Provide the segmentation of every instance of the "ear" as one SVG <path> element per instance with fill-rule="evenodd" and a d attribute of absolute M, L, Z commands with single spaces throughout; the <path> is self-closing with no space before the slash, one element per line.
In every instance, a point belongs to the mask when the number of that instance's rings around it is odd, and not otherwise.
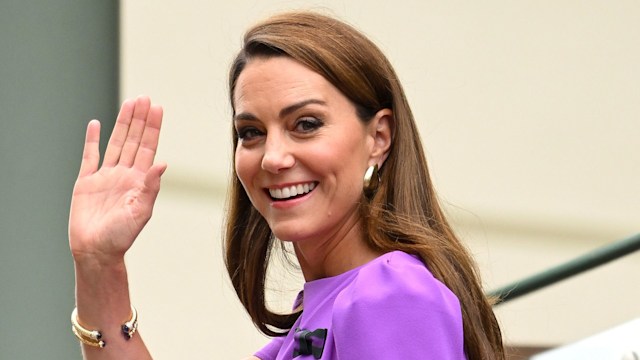
<path fill-rule="evenodd" d="M 391 109 L 386 108 L 378 111 L 369 123 L 368 128 L 369 134 L 373 140 L 373 144 L 370 155 L 369 165 L 378 164 L 378 167 L 381 168 L 388 156 L 390 151 L 393 135 L 394 118 Z"/>

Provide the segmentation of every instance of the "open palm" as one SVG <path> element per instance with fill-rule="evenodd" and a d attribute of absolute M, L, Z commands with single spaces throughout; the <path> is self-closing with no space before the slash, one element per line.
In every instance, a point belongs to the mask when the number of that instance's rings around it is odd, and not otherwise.
<path fill-rule="evenodd" d="M 140 96 L 135 101 L 130 100 L 123 103 L 106 150 L 102 166 L 99 167 L 100 157 L 99 149 L 100 123 L 94 120 L 88 125 L 80 171 L 73 192 L 69 224 L 69 238 L 72 254 L 77 259 L 84 256 L 106 260 L 113 257 L 121 257 L 130 247 L 151 216 L 154 203 L 160 187 L 160 177 L 166 168 L 166 164 L 154 164 L 162 120 L 162 108 L 156 105 L 152 106 L 148 97 Z"/>

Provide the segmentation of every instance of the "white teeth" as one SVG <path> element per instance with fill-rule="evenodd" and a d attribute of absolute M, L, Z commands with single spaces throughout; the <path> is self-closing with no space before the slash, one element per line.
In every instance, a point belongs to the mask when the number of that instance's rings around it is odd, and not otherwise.
<path fill-rule="evenodd" d="M 276 199 L 285 199 L 299 195 L 307 193 L 314 189 L 316 183 L 310 182 L 312 183 L 301 184 L 283 188 L 279 189 L 269 189 L 270 196 Z"/>

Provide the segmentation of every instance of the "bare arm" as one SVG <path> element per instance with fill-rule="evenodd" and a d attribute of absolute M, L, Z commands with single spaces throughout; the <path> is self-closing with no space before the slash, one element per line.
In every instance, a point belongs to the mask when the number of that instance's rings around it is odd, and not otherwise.
<path fill-rule="evenodd" d="M 91 121 L 88 125 L 80 171 L 73 192 L 69 222 L 69 242 L 75 265 L 76 285 L 76 303 L 80 325 L 91 330 L 100 330 L 107 345 L 103 349 L 82 344 L 84 359 L 89 360 L 124 359 L 152 359 L 139 333 L 127 340 L 120 328 L 131 316 L 128 282 L 124 256 L 150 218 L 155 201 L 160 188 L 160 179 L 166 168 L 166 164 L 154 164 L 162 121 L 163 110 L 160 106 L 152 105 L 148 97 L 143 96 L 123 103 L 105 153 L 103 163 L 99 168 L 100 155 L 99 151 L 100 125 L 99 121 Z M 252 355 L 245 360 L 261 360 Z"/>
<path fill-rule="evenodd" d="M 127 342 L 119 327 L 131 316 L 127 274 L 124 261 L 125 254 L 151 216 L 153 206 L 160 187 L 160 177 L 166 168 L 166 164 L 154 164 L 162 118 L 162 107 L 152 106 L 148 97 L 140 97 L 133 101 L 126 101 L 122 106 L 101 167 L 99 169 L 99 150 L 100 124 L 96 121 L 89 122 L 80 171 L 73 192 L 69 224 L 69 239 L 71 251 L 75 262 L 76 286 L 76 298 L 79 323 L 86 328 L 100 330 L 107 345 L 101 349 L 83 344 L 84 359 L 147 359 L 151 357 L 138 333 Z"/>

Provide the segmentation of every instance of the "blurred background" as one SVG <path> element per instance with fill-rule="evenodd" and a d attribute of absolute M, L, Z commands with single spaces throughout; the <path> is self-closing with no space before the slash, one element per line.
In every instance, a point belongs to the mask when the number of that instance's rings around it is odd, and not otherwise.
<path fill-rule="evenodd" d="M 93 118 L 102 119 L 105 139 L 122 100 L 145 93 L 166 109 L 158 159 L 169 163 L 153 218 L 128 255 L 132 300 L 140 312 L 140 330 L 156 359 L 240 359 L 269 341 L 255 330 L 232 290 L 222 262 L 221 236 L 231 155 L 231 115 L 227 91 L 227 72 L 247 27 L 274 12 L 291 9 L 313 9 L 342 19 L 363 31 L 382 48 L 396 68 L 418 121 L 436 187 L 456 228 L 477 259 L 487 291 L 558 264 L 603 245 L 639 232 L 640 209 L 638 136 L 640 129 L 640 7 L 636 1 L 379 1 L 229 1 L 213 0 L 33 1 L 3 0 L 0 7 L 0 276 L 0 359 L 80 359 L 79 347 L 69 328 L 69 316 L 74 304 L 73 265 L 68 249 L 66 232 L 69 200 L 80 160 L 86 122 Z M 640 254 L 636 254 L 496 308 L 507 344 L 549 347 L 569 343 L 640 316 Z M 302 281 L 293 268 L 275 264 L 269 296 L 275 308 L 287 310 Z"/>

